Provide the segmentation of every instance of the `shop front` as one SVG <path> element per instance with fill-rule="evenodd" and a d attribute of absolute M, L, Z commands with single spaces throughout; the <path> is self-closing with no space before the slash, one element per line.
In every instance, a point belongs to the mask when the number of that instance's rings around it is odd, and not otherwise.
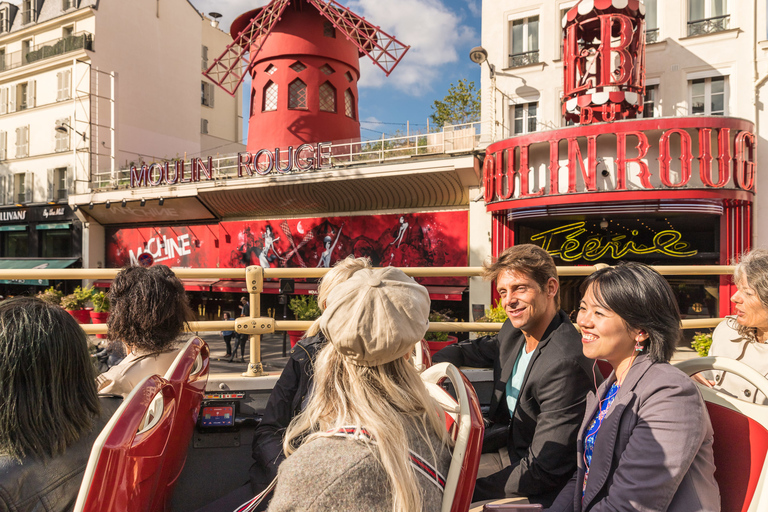
<path fill-rule="evenodd" d="M 496 255 L 513 244 L 532 243 L 541 246 L 553 256 L 557 265 L 614 265 L 624 261 L 637 261 L 652 265 L 690 265 L 729 264 L 751 247 L 751 224 L 756 164 L 754 126 L 745 120 L 719 117 L 693 117 L 621 121 L 565 128 L 511 138 L 489 146 L 484 164 L 485 202 L 494 219 L 493 251 Z M 718 317 L 730 313 L 731 281 L 727 278 L 704 276 L 668 276 L 684 318 Z M 581 278 L 564 277 L 561 284 L 563 309 L 572 314 L 578 308 Z"/>

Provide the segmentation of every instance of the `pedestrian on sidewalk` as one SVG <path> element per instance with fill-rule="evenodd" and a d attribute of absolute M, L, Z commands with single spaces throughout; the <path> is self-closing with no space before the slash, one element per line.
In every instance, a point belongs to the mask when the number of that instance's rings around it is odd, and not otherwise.
<path fill-rule="evenodd" d="M 232 354 L 231 345 L 231 341 L 234 331 L 229 330 L 221 331 L 226 347 L 226 352 L 225 357 L 230 357 Z M 228 312 L 224 312 L 222 320 L 225 321 L 230 321 L 231 317 Z"/>
<path fill-rule="evenodd" d="M 236 356 L 239 346 L 241 355 L 239 362 L 245 362 L 244 357 L 244 353 L 245 347 L 249 340 L 249 335 L 241 333 L 235 333 L 235 343 L 230 356 L 229 362 L 233 362 L 235 356 Z"/>

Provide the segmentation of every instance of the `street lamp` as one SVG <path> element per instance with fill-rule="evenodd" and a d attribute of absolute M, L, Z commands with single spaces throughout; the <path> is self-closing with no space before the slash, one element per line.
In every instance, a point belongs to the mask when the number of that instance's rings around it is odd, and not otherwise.
<path fill-rule="evenodd" d="M 74 131 L 77 134 L 82 136 L 83 142 L 87 142 L 87 137 L 84 132 L 80 132 L 72 127 L 66 122 L 61 122 L 55 126 L 55 131 L 66 134 L 70 130 Z"/>
<path fill-rule="evenodd" d="M 496 141 L 496 77 L 495 66 L 488 61 L 488 52 L 481 46 L 473 47 L 469 54 L 470 59 L 482 67 L 483 62 L 487 64 L 489 68 L 491 83 L 491 142 Z"/>

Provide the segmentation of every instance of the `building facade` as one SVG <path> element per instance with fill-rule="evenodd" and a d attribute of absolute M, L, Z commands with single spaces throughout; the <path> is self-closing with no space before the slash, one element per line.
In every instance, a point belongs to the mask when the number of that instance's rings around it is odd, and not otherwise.
<path fill-rule="evenodd" d="M 24 0 L 17 5 L 0 1 L 0 220 L 0 264 L 11 266 L 68 265 L 103 266 L 103 261 L 88 261 L 89 245 L 103 243 L 103 233 L 98 226 L 90 226 L 73 210 L 70 198 L 98 187 L 118 187 L 116 171 L 132 162 L 197 155 L 203 152 L 232 152 L 241 148 L 241 98 L 205 93 L 211 86 L 200 74 L 208 51 L 218 52 L 225 47 L 229 38 L 185 0 L 150 1 Z M 56 222 L 40 222 L 61 209 Z"/>
<path fill-rule="evenodd" d="M 748 248 L 768 243 L 764 233 L 755 228 L 768 213 L 756 200 L 764 186 L 756 176 L 765 153 L 761 92 L 768 77 L 765 3 L 729 0 L 620 1 L 556 1 L 484 2 L 482 46 L 488 54 L 482 77 L 483 119 L 495 127 L 486 155 L 484 179 L 486 208 L 494 215 L 494 254 L 515 243 L 535 243 L 547 248 L 560 266 L 632 260 L 655 264 L 728 264 Z M 729 312 L 730 283 L 726 278 L 681 276 L 670 279 L 686 318 L 721 316 Z M 614 101 L 616 94 L 642 112 L 622 119 L 621 107 L 607 111 L 613 122 L 593 122 L 590 112 Z M 578 278 L 563 278 L 563 303 L 569 312 L 578 306 Z M 581 38 L 579 31 L 595 30 L 601 17 L 610 29 L 598 46 Z M 644 76 L 644 94 L 621 92 L 633 73 Z M 644 43 L 642 55 L 629 49 L 634 42 Z M 645 25 L 638 31 L 629 20 L 635 18 Z M 575 32 L 569 44 L 567 33 Z M 570 95 L 578 89 L 579 99 Z"/>

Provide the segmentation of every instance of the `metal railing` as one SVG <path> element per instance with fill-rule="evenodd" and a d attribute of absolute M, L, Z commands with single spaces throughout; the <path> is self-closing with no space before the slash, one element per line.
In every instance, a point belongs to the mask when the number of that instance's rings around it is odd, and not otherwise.
<path fill-rule="evenodd" d="M 81 32 L 69 36 L 39 44 L 28 50 L 21 50 L 5 54 L 0 60 L 0 71 L 5 71 L 14 69 L 22 66 L 81 49 L 92 50 L 93 37 L 91 33 L 85 32 Z"/>
<path fill-rule="evenodd" d="M 384 164 L 410 158 L 426 157 L 463 152 L 470 152 L 478 148 L 483 130 L 481 121 L 463 124 L 448 125 L 439 131 L 412 134 L 401 136 L 360 141 L 337 141 L 328 146 L 329 160 L 323 168 L 324 171 L 361 164 Z M 130 187 L 130 169 L 121 169 L 114 174 L 107 170 L 92 172 L 91 188 L 95 191 L 111 190 Z M 213 157 L 214 179 L 238 178 L 238 154 L 232 154 Z M 263 175 L 261 179 L 272 179 Z M 137 168 L 142 162 L 136 162 Z M 290 175 L 291 171 L 283 174 Z"/>
<path fill-rule="evenodd" d="M 509 67 L 511 68 L 520 67 L 532 64 L 535 64 L 539 62 L 539 50 L 530 51 L 514 54 L 509 54 Z"/>
<path fill-rule="evenodd" d="M 698 20 L 688 21 L 688 36 L 693 36 L 709 34 L 724 31 L 729 29 L 729 25 L 730 15 L 724 15 Z"/>
<path fill-rule="evenodd" d="M 189 322 L 187 330 L 191 332 L 233 330 L 238 333 L 250 335 L 250 354 L 248 368 L 242 376 L 255 377 L 264 374 L 261 359 L 261 335 L 280 331 L 306 330 L 313 322 L 307 321 L 278 320 L 261 315 L 261 294 L 264 289 L 264 280 L 282 278 L 321 278 L 329 268 L 263 268 L 257 265 L 245 268 L 219 269 L 205 269 L 173 268 L 175 275 L 181 279 L 244 279 L 249 293 L 250 315 L 230 321 L 203 321 Z M 0 280 L 52 279 L 67 280 L 92 280 L 113 279 L 121 269 L 23 269 L 9 270 L 1 269 Z M 475 277 L 483 274 L 482 267 L 408 267 L 400 269 L 411 277 Z M 732 275 L 735 266 L 704 265 L 698 266 L 652 266 L 659 274 L 672 276 L 687 275 Z M 430 322 L 427 332 L 499 332 L 503 323 L 469 322 Z M 557 267 L 558 276 L 586 276 L 607 265 L 600 264 L 593 266 L 581 266 Z M 723 318 L 682 319 L 682 329 L 715 327 Z M 105 324 L 86 324 L 81 326 L 87 334 L 103 334 L 108 331 Z"/>

